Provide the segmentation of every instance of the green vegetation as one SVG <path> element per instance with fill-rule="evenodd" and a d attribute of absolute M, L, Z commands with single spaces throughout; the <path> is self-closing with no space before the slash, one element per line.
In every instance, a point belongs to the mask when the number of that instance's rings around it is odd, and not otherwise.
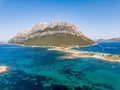
<path fill-rule="evenodd" d="M 110 54 L 108 55 L 104 55 L 104 58 L 109 59 L 116 60 L 120 60 L 120 56 L 118 55 L 114 55 Z"/>
<path fill-rule="evenodd" d="M 94 41 L 87 39 L 84 40 L 82 37 L 69 34 L 64 34 L 66 33 L 62 34 L 64 33 L 60 34 L 56 34 L 48 35 L 40 37 L 36 37 L 25 41 L 26 42 L 20 43 L 22 44 L 32 46 L 34 45 L 39 46 L 59 46 L 63 47 L 74 46 L 79 46 L 90 45 L 94 43 Z"/>

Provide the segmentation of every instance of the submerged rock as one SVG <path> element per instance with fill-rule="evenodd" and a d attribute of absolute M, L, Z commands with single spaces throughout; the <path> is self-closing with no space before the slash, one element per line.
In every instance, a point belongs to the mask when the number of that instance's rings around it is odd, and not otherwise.
<path fill-rule="evenodd" d="M 69 90 L 66 86 L 60 85 L 53 85 L 52 88 L 52 90 Z"/>

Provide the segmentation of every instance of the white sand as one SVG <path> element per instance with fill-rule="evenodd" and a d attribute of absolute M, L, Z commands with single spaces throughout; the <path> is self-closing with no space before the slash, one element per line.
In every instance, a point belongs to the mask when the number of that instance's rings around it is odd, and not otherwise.
<path fill-rule="evenodd" d="M 8 67 L 6 66 L 0 66 L 0 74 L 3 73 L 5 73 L 8 69 Z"/>
<path fill-rule="evenodd" d="M 62 58 L 70 58 L 68 59 L 79 58 L 87 57 L 98 58 L 104 60 L 111 61 L 115 61 L 120 62 L 120 56 L 118 55 L 107 54 L 99 53 L 87 52 L 83 51 L 73 50 L 70 48 L 58 47 L 54 47 L 56 48 L 52 48 L 48 50 L 55 50 L 63 52 L 70 53 L 65 56 L 62 56 Z M 112 55 L 112 57 L 108 56 L 111 55 Z"/>

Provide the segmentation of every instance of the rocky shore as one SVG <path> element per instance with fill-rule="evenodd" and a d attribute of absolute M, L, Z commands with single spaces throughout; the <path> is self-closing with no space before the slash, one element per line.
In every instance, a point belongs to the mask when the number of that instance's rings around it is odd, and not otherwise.
<path fill-rule="evenodd" d="M 8 67 L 6 66 L 0 66 L 0 74 L 5 73 L 8 69 Z"/>

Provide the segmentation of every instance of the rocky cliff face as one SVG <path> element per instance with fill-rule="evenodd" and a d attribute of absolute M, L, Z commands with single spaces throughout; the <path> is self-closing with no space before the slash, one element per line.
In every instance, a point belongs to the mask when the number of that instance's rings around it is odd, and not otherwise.
<path fill-rule="evenodd" d="M 49 23 L 47 23 L 43 22 L 35 25 L 32 29 L 22 31 L 17 33 L 13 38 L 9 40 L 9 43 L 19 43 L 32 39 L 36 37 L 41 37 L 49 35 L 60 34 L 69 34 L 75 36 L 79 36 L 84 40 L 91 40 L 83 34 L 80 30 L 79 28 L 74 25 L 67 22 L 57 21 L 53 21 Z"/>

